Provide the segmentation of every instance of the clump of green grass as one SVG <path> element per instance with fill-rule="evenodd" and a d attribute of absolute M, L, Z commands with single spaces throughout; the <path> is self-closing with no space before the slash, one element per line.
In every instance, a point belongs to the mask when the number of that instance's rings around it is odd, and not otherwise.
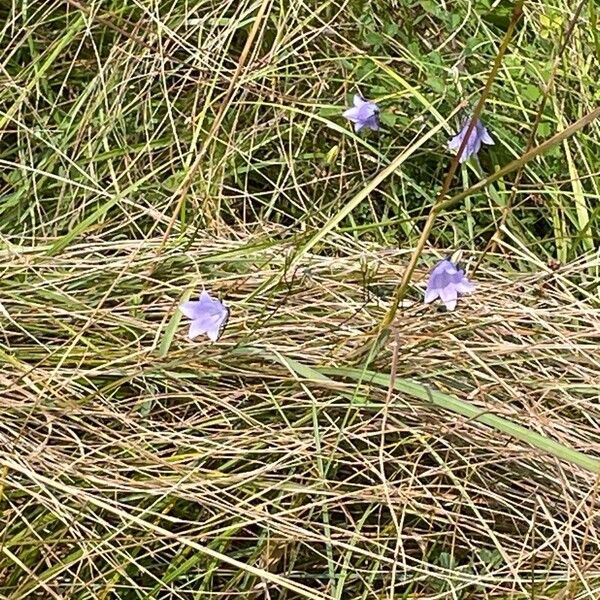
<path fill-rule="evenodd" d="M 57 2 L 1 7 L 1 253 L 2 382 L 0 432 L 0 596 L 8 598 L 374 598 L 596 598 L 600 592 L 598 517 L 599 399 L 598 123 L 594 122 L 438 216 L 410 286 L 385 337 L 377 335 L 450 162 L 445 143 L 459 121 L 459 102 L 476 103 L 510 19 L 510 10 L 490 1 L 301 3 Z M 528 2 L 482 115 L 498 143 L 459 171 L 448 194 L 457 194 L 496 170 L 596 109 L 599 50 L 594 3 Z M 427 267 L 455 247 L 474 273 L 478 291 L 451 314 L 421 304 Z M 220 343 L 189 342 L 175 308 L 183 297 L 206 286 L 225 299 L 233 315 Z M 381 135 L 356 136 L 339 115 L 356 89 L 383 106 Z M 498 426 L 498 417 L 529 432 L 519 437 Z M 470 411 L 453 413 L 446 396 Z"/>

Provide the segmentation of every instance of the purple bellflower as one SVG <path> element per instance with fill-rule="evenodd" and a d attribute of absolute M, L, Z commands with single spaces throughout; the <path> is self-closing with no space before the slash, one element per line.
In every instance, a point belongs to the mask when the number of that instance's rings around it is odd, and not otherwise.
<path fill-rule="evenodd" d="M 425 294 L 425 303 L 430 303 L 439 297 L 445 305 L 447 310 L 451 311 L 455 309 L 457 302 L 458 295 L 471 292 L 476 288 L 466 277 L 463 270 L 461 270 L 451 261 L 446 259 L 439 262 L 431 272 Z"/>
<path fill-rule="evenodd" d="M 357 132 L 364 128 L 375 130 L 375 131 L 379 129 L 379 106 L 374 102 L 366 101 L 359 95 L 355 95 L 353 99 L 353 107 L 343 112 L 343 116 L 354 124 L 355 131 Z"/>
<path fill-rule="evenodd" d="M 189 339 L 193 339 L 200 335 L 205 334 L 214 342 L 218 340 L 229 318 L 229 309 L 215 297 L 213 300 L 208 292 L 203 290 L 198 301 L 189 301 L 182 304 L 179 309 L 182 313 L 191 320 L 190 329 L 188 335 Z"/>
<path fill-rule="evenodd" d="M 486 128 L 478 119 L 465 145 L 462 153 L 459 159 L 459 163 L 463 163 L 478 153 L 481 147 L 482 143 L 492 145 L 495 143 L 489 134 Z M 457 152 L 460 148 L 467 132 L 470 123 L 470 119 L 466 119 L 459 133 L 452 138 L 448 144 L 448 148 Z"/>

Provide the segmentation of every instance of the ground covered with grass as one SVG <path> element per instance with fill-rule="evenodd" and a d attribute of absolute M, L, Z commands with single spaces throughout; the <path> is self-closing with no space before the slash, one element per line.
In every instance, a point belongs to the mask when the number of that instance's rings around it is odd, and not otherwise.
<path fill-rule="evenodd" d="M 213 598 L 318 599 L 594 599 L 600 597 L 600 238 L 599 11 L 594 1 L 388 0 L 283 1 L 17 0 L 0 6 L 0 361 L 0 599 L 203 599 Z M 428 272 L 442 257 L 457 256 L 477 288 L 452 311 L 422 301 Z M 232 314 L 220 340 L 187 339 L 187 323 L 176 307 L 206 289 L 226 303 Z M 446 146 L 467 115 L 478 110 L 495 142 L 459 166 Z M 341 115 L 358 92 L 381 107 L 381 130 L 355 133 Z"/>

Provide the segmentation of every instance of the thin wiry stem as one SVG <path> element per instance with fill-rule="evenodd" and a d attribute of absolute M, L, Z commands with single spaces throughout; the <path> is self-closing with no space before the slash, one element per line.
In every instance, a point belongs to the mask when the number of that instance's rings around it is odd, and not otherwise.
<path fill-rule="evenodd" d="M 553 66 L 549 77 L 542 91 L 542 97 L 528 136 L 525 153 L 529 152 L 533 148 L 538 130 L 540 124 L 551 92 L 553 87 L 555 77 L 562 58 L 575 30 L 576 25 L 587 0 L 581 0 L 569 22 L 563 36 L 563 40 L 555 58 Z M 501 238 L 503 229 L 512 211 L 516 195 L 519 188 L 519 184 L 524 173 L 524 166 L 528 163 L 523 163 L 518 169 L 513 182 L 511 192 L 503 209 L 499 224 L 490 238 L 483 251 L 479 256 L 472 270 L 473 275 L 476 272 L 488 252 L 494 252 L 495 247 Z"/>
<path fill-rule="evenodd" d="M 505 54 L 510 44 L 514 30 L 522 15 L 524 0 L 517 0 L 513 9 L 511 19 L 479 100 L 471 116 L 470 121 L 460 146 L 452 161 L 439 193 L 433 204 L 411 257 L 405 269 L 400 283 L 395 293 L 393 303 L 385 318 L 379 326 L 379 330 L 384 330 L 391 324 L 396 314 L 399 305 L 406 293 L 416 266 L 434 225 L 437 216 L 442 209 L 444 202 L 453 180 L 458 167 L 460 158 L 469 140 L 471 133 L 476 125 L 501 65 Z"/>

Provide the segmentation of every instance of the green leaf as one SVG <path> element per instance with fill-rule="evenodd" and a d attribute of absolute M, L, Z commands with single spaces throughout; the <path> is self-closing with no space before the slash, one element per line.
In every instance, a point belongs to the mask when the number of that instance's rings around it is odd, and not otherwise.
<path fill-rule="evenodd" d="M 511 436 L 561 460 L 571 463 L 591 472 L 600 473 L 600 460 L 568 447 L 504 418 L 483 410 L 479 407 L 450 395 L 438 391 L 420 383 L 405 379 L 397 378 L 392 382 L 395 390 L 454 413 L 465 417 L 470 420 L 484 424 L 500 432 Z M 327 368 L 313 369 L 290 359 L 285 359 L 289 367 L 293 368 L 299 375 L 318 381 L 327 381 L 335 385 L 335 381 L 328 378 L 329 375 L 335 375 L 358 382 L 366 384 L 373 384 L 387 390 L 391 384 L 390 375 L 352 368 Z"/>
<path fill-rule="evenodd" d="M 525 86 L 523 91 L 524 95 L 529 99 L 535 102 L 541 97 L 542 93 L 538 86 L 531 84 Z"/>
<path fill-rule="evenodd" d="M 383 37 L 379 33 L 373 32 L 368 32 L 365 36 L 365 40 L 369 45 L 374 46 L 383 46 L 385 41 Z"/>
<path fill-rule="evenodd" d="M 177 308 L 173 313 L 167 325 L 159 347 L 159 355 L 161 358 L 166 356 L 170 348 L 180 322 L 182 314 Z M 192 294 L 193 287 L 185 292 L 178 306 L 183 303 L 188 301 Z"/>
<path fill-rule="evenodd" d="M 431 89 L 435 92 L 439 94 L 443 94 L 445 90 L 445 81 L 439 77 L 431 75 L 427 79 L 427 83 Z"/>
<path fill-rule="evenodd" d="M 380 119 L 381 123 L 390 127 L 394 127 L 396 123 L 397 119 L 397 115 L 394 114 L 389 112 L 381 112 L 380 115 Z"/>

